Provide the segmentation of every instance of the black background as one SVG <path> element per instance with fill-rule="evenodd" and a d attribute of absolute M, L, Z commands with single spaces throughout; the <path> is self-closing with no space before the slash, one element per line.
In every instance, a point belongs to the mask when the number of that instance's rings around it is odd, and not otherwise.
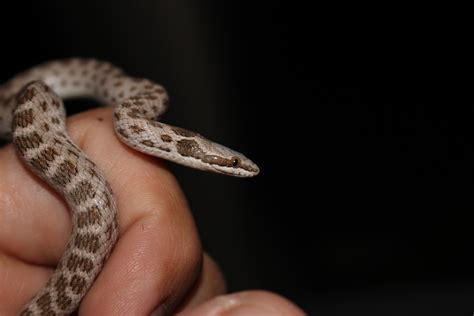
<path fill-rule="evenodd" d="M 263 287 L 287 296 L 312 315 L 469 315 L 474 312 L 473 262 L 472 248 L 473 136 L 472 57 L 469 19 L 450 13 L 443 8 L 436 12 L 412 7 L 335 7 L 308 7 L 282 1 L 263 2 L 197 1 L 150 1 L 78 1 L 18 3 L 1 11 L 2 51 L 0 80 L 5 81 L 18 71 L 47 60 L 72 56 L 95 57 L 112 61 L 134 75 L 147 77 L 163 84 L 171 95 L 171 108 L 164 121 L 195 130 L 210 138 L 243 152 L 259 164 L 262 174 L 253 179 L 236 179 L 194 171 L 171 165 L 188 196 L 206 248 L 222 266 L 232 291 Z"/>

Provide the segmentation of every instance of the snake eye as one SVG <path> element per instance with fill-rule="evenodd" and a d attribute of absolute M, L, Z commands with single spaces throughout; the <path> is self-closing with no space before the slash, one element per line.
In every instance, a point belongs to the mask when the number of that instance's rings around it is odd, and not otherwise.
<path fill-rule="evenodd" d="M 240 159 L 237 157 L 233 157 L 232 160 L 232 166 L 235 168 L 239 166 L 240 164 Z"/>

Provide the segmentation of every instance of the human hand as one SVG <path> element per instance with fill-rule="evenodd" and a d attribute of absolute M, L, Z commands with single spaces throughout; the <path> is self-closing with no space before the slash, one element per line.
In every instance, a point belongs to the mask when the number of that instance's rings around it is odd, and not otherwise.
<path fill-rule="evenodd" d="M 71 117 L 68 121 L 68 131 L 71 137 L 101 169 L 111 185 L 119 206 L 120 237 L 102 272 L 82 302 L 79 311 L 79 315 L 159 315 L 177 312 L 182 316 L 213 315 L 230 315 L 234 312 L 240 315 L 303 315 L 302 311 L 285 299 L 273 293 L 262 291 L 250 291 L 225 295 L 225 279 L 216 263 L 203 251 L 193 218 L 181 189 L 173 176 L 159 159 L 143 155 L 129 148 L 117 139 L 113 132 L 110 109 L 97 109 Z M 31 173 L 19 159 L 12 146 L 8 145 L 0 150 L 0 315 L 14 315 L 46 282 L 63 252 L 70 233 L 70 219 L 67 206 L 63 199 L 46 184 Z"/>

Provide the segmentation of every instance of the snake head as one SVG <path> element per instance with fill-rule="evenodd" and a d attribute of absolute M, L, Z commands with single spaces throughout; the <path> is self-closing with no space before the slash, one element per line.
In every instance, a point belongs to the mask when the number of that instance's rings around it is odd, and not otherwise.
<path fill-rule="evenodd" d="M 248 158 L 242 154 L 227 147 L 211 141 L 196 133 L 192 138 L 182 138 L 176 142 L 176 147 L 179 154 L 184 157 L 188 157 L 192 158 L 192 167 L 233 176 L 242 177 L 251 177 L 256 176 L 259 172 L 258 166 Z M 179 162 L 184 164 L 186 162 Z"/>
<path fill-rule="evenodd" d="M 209 150 L 201 159 L 202 163 L 208 164 L 212 171 L 238 177 L 251 177 L 256 176 L 259 172 L 258 166 L 248 158 L 242 154 L 221 145 L 213 143 L 212 146 L 212 150 Z"/>

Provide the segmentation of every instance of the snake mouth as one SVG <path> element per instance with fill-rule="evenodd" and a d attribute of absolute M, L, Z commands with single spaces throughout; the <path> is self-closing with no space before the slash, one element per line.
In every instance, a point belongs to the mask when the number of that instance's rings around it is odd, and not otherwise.
<path fill-rule="evenodd" d="M 258 167 L 249 170 L 242 168 L 221 167 L 213 166 L 212 171 L 226 175 L 231 176 L 245 178 L 253 177 L 257 175 L 259 171 Z"/>

